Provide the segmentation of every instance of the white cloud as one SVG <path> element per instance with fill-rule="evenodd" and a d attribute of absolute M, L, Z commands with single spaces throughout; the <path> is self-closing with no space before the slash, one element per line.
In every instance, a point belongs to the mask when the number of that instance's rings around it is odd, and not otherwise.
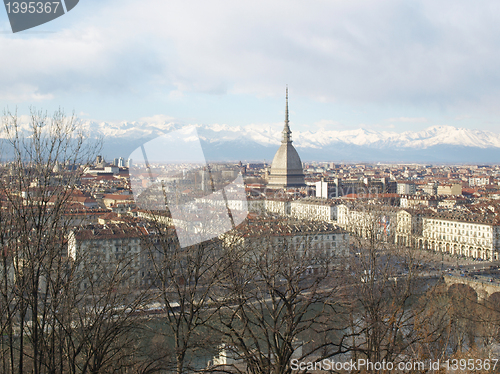
<path fill-rule="evenodd" d="M 43 94 L 39 92 L 38 87 L 24 83 L 18 84 L 13 84 L 9 90 L 2 90 L 0 87 L 0 100 L 4 101 L 15 102 L 31 102 L 29 103 L 40 102 L 46 100 L 50 100 L 54 98 L 54 95 L 51 93 L 47 93 Z"/>
<path fill-rule="evenodd" d="M 314 123 L 314 128 L 318 128 L 322 129 L 334 127 L 335 129 L 339 129 L 344 127 L 340 122 L 332 120 L 323 119 Z"/>
<path fill-rule="evenodd" d="M 174 100 L 176 100 L 181 99 L 185 97 L 185 95 L 182 91 L 178 90 L 173 90 L 168 94 L 169 99 Z"/>
<path fill-rule="evenodd" d="M 466 120 L 474 118 L 470 115 L 460 115 L 453 118 L 456 120 Z"/>
<path fill-rule="evenodd" d="M 156 115 L 147 117 L 143 117 L 139 119 L 139 122 L 154 123 L 172 122 L 176 119 L 173 117 L 161 114 Z"/>
<path fill-rule="evenodd" d="M 129 0 L 105 0 L 88 5 L 95 15 L 83 17 L 80 22 L 57 34 L 27 35 L 23 40 L 6 34 L 0 34 L 0 53 L 5 57 L 0 60 L 0 99 L 11 101 L 45 100 L 69 94 L 116 95 L 141 95 L 145 92 L 167 92 L 167 98 L 175 100 L 191 92 L 202 92 L 217 95 L 229 93 L 245 93 L 255 95 L 281 95 L 285 82 L 299 94 L 321 102 L 345 101 L 352 102 L 460 105 L 464 102 L 478 102 L 486 95 L 490 98 L 500 98 L 500 42 L 495 31 L 500 20 L 500 4 L 492 0 L 479 3 L 447 0 L 439 1 L 402 2 L 395 0 L 372 1 L 364 0 L 342 1 L 320 0 L 312 2 L 289 0 L 234 2 L 222 1 L 144 0 L 140 2 Z M 423 122 L 421 118 L 400 117 L 398 122 Z"/>
<path fill-rule="evenodd" d="M 401 117 L 397 118 L 390 118 L 386 121 L 393 122 L 397 122 L 416 123 L 424 123 L 428 122 L 428 119 L 424 117 Z"/>

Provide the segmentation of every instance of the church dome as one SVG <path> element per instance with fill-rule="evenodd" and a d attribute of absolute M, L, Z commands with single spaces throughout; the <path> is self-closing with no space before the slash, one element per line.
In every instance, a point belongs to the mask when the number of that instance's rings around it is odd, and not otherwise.
<path fill-rule="evenodd" d="M 300 156 L 292 144 L 291 135 L 291 131 L 289 127 L 288 112 L 288 88 L 286 94 L 286 112 L 284 130 L 283 128 L 282 135 L 283 135 L 280 147 L 274 157 L 271 167 L 271 174 L 270 174 L 268 187 L 273 188 L 301 187 L 305 186 L 304 176 Z"/>
<path fill-rule="evenodd" d="M 298 153 L 292 144 L 288 143 L 286 144 L 282 144 L 278 150 L 275 155 L 272 163 L 271 170 L 275 170 L 278 171 L 279 169 L 291 171 L 300 171 L 302 174 L 302 163 L 300 157 Z"/>

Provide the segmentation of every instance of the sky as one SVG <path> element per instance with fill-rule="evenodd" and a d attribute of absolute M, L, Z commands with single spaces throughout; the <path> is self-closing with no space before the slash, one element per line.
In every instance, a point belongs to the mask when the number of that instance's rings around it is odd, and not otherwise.
<path fill-rule="evenodd" d="M 12 34 L 5 9 L 0 9 L 0 108 L 27 114 L 30 107 L 51 111 L 62 108 L 68 113 L 75 112 L 81 119 L 114 122 L 121 121 L 166 120 L 188 124 L 224 124 L 230 126 L 283 124 L 285 87 L 289 86 L 291 127 L 300 131 L 364 129 L 400 132 L 444 125 L 500 132 L 500 2 L 486 0 L 479 2 L 456 0 L 376 0 L 271 0 L 234 1 L 211 0 L 82 0 L 74 9 L 58 19 L 32 29 Z"/>

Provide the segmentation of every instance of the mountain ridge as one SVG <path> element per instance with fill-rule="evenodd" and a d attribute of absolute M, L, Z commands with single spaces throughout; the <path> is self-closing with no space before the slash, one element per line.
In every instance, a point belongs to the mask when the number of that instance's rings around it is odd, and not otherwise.
<path fill-rule="evenodd" d="M 391 161 L 391 154 L 395 161 L 435 161 L 452 162 L 454 157 L 459 162 L 466 162 L 468 158 L 481 162 L 493 162 L 500 159 L 500 135 L 489 131 L 467 129 L 450 126 L 431 126 L 423 130 L 401 132 L 368 130 L 363 128 L 352 130 L 328 130 L 320 127 L 315 131 L 306 131 L 292 130 L 292 140 L 303 160 L 336 160 L 344 155 L 353 161 L 361 161 L 355 157 L 363 155 L 363 161 Z M 280 125 L 250 125 L 234 127 L 223 124 L 197 125 L 197 129 L 208 160 L 212 154 L 215 159 L 242 159 L 246 160 L 271 159 L 280 143 L 282 129 Z M 132 151 L 143 143 L 163 134 L 185 126 L 175 122 L 129 122 L 113 123 L 88 121 L 83 124 L 93 134 L 100 134 L 105 138 L 104 153 L 112 156 L 118 152 L 125 157 L 124 153 Z M 252 157 L 253 152 L 257 153 Z"/>

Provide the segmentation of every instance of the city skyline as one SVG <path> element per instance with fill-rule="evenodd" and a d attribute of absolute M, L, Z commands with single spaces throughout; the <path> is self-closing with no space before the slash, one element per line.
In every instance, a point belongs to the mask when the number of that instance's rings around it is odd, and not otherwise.
<path fill-rule="evenodd" d="M 4 58 L 0 64 L 0 105 L 25 115 L 31 105 L 51 111 L 61 107 L 68 112 L 74 111 L 84 120 L 115 123 L 122 121 L 169 121 L 186 125 L 190 124 L 238 126 L 280 126 L 284 115 L 282 102 L 285 84 L 290 88 L 290 124 L 296 132 L 364 129 L 390 132 L 420 131 L 433 126 L 448 126 L 496 132 L 500 118 L 496 103 L 500 97 L 498 82 L 499 43 L 495 31 L 500 15 L 497 4 L 491 1 L 475 5 L 464 2 L 435 3 L 426 1 L 400 3 L 395 1 L 373 2 L 366 1 L 305 3 L 277 1 L 271 4 L 255 2 L 228 5 L 223 2 L 164 3 L 157 0 L 141 1 L 141 9 L 137 9 L 137 2 L 112 0 L 98 1 L 88 0 L 63 17 L 24 33 L 10 34 L 6 12 L 0 12 L 0 44 Z"/>
<path fill-rule="evenodd" d="M 289 374 L 307 365 L 307 372 L 346 371 L 426 371 L 499 371 L 500 333 L 500 103 L 500 3 L 489 0 L 474 4 L 461 0 L 304 1 L 286 0 L 241 2 L 188 0 L 4 0 L 6 12 L 0 11 L 0 149 L 0 219 L 2 223 L 0 274 L 1 373 L 17 373 L 248 373 Z"/>

